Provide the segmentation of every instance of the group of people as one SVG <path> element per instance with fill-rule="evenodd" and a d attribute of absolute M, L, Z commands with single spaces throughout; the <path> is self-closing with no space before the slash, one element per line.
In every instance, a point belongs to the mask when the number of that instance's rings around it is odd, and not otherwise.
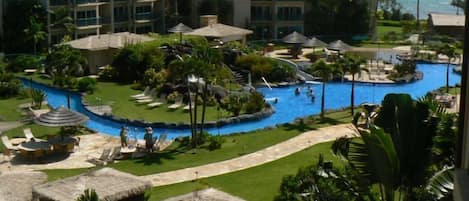
<path fill-rule="evenodd" d="M 307 90 L 306 95 L 309 97 L 311 97 L 311 101 L 314 102 L 315 100 L 314 90 L 311 86 L 307 86 Z M 295 95 L 297 95 L 297 96 L 301 94 L 301 88 L 299 87 L 298 86 L 295 90 Z"/>
<path fill-rule="evenodd" d="M 145 139 L 145 148 L 150 151 L 153 152 L 154 148 L 155 141 L 156 141 L 154 137 L 153 136 L 153 131 L 151 127 L 146 127 L 145 130 L 144 141 Z M 128 128 L 122 125 L 120 135 L 121 143 L 121 147 L 127 147 L 128 145 Z"/>

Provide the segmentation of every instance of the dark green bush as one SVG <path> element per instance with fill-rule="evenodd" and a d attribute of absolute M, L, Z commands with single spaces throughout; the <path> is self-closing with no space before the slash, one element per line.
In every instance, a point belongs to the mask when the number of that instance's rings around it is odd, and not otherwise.
<path fill-rule="evenodd" d="M 105 67 L 98 72 L 99 79 L 105 81 L 112 81 L 116 79 L 117 79 L 117 74 L 118 74 L 116 70 L 111 66 L 110 65 L 106 65 Z"/>
<path fill-rule="evenodd" d="M 97 83 L 95 79 L 93 79 L 95 78 L 86 77 L 79 79 L 77 82 L 77 89 L 81 92 L 88 92 L 92 93 L 93 92 L 95 88 Z"/>
<path fill-rule="evenodd" d="M 225 141 L 225 140 L 222 136 L 218 135 L 216 136 L 210 136 L 209 141 L 208 149 L 211 151 L 218 149 L 219 149 L 223 146 L 222 145 Z"/>
<path fill-rule="evenodd" d="M 0 72 L 0 97 L 4 98 L 9 97 L 11 97 L 18 94 L 20 89 L 21 84 L 19 79 L 15 78 L 13 74 L 5 72 Z"/>
<path fill-rule="evenodd" d="M 248 101 L 245 107 L 246 113 L 252 114 L 260 111 L 264 108 L 265 104 L 264 98 L 262 94 L 258 92 L 253 92 L 249 97 Z"/>
<path fill-rule="evenodd" d="M 15 59 L 8 64 L 7 69 L 12 72 L 21 72 L 25 69 L 32 68 L 38 68 L 40 64 L 39 59 L 36 57 L 28 55 L 22 55 L 15 58 Z"/>

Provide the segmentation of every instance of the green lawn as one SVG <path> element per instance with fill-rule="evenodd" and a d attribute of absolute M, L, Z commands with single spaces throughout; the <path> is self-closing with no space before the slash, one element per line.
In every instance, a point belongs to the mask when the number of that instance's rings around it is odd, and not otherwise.
<path fill-rule="evenodd" d="M 383 39 L 385 35 L 386 34 L 390 32 L 394 32 L 398 34 L 398 35 L 402 33 L 402 29 L 401 27 L 391 26 L 377 26 L 377 33 L 378 39 Z"/>
<path fill-rule="evenodd" d="M 21 113 L 20 108 L 18 108 L 18 105 L 25 103 L 27 103 L 31 101 L 30 99 L 21 98 L 17 96 L 18 97 L 14 97 L 5 99 L 0 99 L 0 121 L 16 121 L 20 120 L 22 116 Z"/>
<path fill-rule="evenodd" d="M 107 104 L 112 105 L 113 114 L 117 116 L 132 119 L 143 119 L 149 122 L 170 122 L 177 123 L 181 122 L 188 123 L 190 122 L 189 113 L 181 109 L 173 110 L 168 109 L 167 103 L 156 108 L 150 109 L 144 104 L 138 104 L 129 96 L 141 93 L 141 91 L 131 89 L 131 85 L 125 85 L 112 82 L 99 82 L 94 93 L 86 96 L 84 98 L 90 105 Z M 218 114 L 221 118 L 229 116 L 228 112 L 221 110 L 219 115 L 215 107 L 207 107 L 206 114 L 206 121 L 218 120 Z M 201 117 L 202 107 L 198 107 L 198 116 Z"/>
<path fill-rule="evenodd" d="M 299 168 L 315 164 L 317 161 L 319 154 L 323 154 L 325 160 L 333 161 L 334 166 L 339 168 L 343 166 L 343 161 L 338 160 L 338 158 L 332 155 L 330 150 L 331 142 L 327 142 L 313 146 L 302 151 L 281 159 L 259 166 L 240 171 L 214 177 L 202 179 L 196 182 L 186 182 L 172 185 L 153 188 L 149 193 L 151 195 L 150 200 L 155 201 L 161 200 L 166 198 L 191 192 L 196 189 L 200 189 L 212 187 L 240 197 L 250 201 L 265 201 L 272 200 L 278 193 L 282 178 L 287 175 L 296 174 Z"/>

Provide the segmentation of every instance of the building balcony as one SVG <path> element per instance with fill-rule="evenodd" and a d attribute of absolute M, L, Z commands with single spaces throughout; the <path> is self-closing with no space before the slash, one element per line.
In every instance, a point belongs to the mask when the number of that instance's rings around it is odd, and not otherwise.
<path fill-rule="evenodd" d="M 303 16 L 301 15 L 297 15 L 299 16 L 279 16 L 278 15 L 277 20 L 282 21 L 301 21 L 303 20 Z"/>
<path fill-rule="evenodd" d="M 76 21 L 76 25 L 79 27 L 89 26 L 98 25 L 99 21 L 99 19 L 97 18 L 84 18 L 80 19 L 77 19 Z"/>
<path fill-rule="evenodd" d="M 92 5 L 97 4 L 107 3 L 111 0 L 75 0 L 75 2 L 77 5 L 84 4 L 94 4 Z"/>
<path fill-rule="evenodd" d="M 127 15 L 123 15 L 119 16 L 114 16 L 114 22 L 118 23 L 121 22 L 127 22 L 129 19 Z"/>

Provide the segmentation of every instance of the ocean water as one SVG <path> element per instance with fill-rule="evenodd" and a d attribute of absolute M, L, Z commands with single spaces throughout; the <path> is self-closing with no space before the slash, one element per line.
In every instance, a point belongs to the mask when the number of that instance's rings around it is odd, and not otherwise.
<path fill-rule="evenodd" d="M 420 0 L 420 17 L 421 19 L 425 19 L 427 18 L 429 13 L 434 12 L 439 13 L 456 14 L 457 10 L 456 7 L 451 6 L 451 0 Z M 416 4 L 417 0 L 397 0 L 402 6 L 405 11 L 413 14 L 416 15 Z M 459 14 L 463 14 L 464 13 L 460 10 L 459 9 Z"/>

